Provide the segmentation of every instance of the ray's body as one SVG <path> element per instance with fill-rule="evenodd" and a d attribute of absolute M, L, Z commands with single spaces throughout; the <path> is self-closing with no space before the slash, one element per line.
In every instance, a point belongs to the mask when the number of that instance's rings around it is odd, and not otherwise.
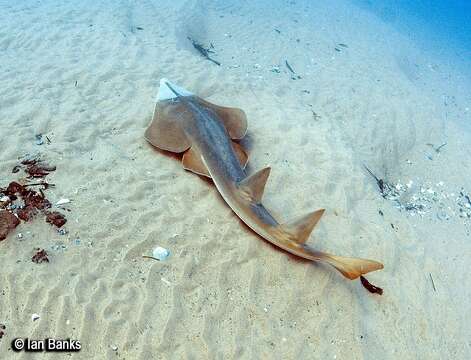
<path fill-rule="evenodd" d="M 175 86 L 163 80 L 160 87 L 166 86 L 166 98 L 161 99 L 161 107 L 157 104 L 154 119 L 146 133 L 147 140 L 157 147 L 176 152 L 187 151 L 183 158 L 183 164 L 186 169 L 211 178 L 223 198 L 241 220 L 262 237 L 277 246 L 291 253 L 306 259 L 325 262 L 333 266 L 349 279 L 354 279 L 369 272 L 383 268 L 382 264 L 375 261 L 365 259 L 341 257 L 314 250 L 305 244 L 311 232 L 323 214 L 324 209 L 313 212 L 290 224 L 279 224 L 261 203 L 264 188 L 271 168 L 266 168 L 250 176 L 246 175 L 244 168 L 247 158 L 241 147 L 230 139 L 240 139 L 245 135 L 246 129 L 245 115 L 238 109 L 219 107 L 203 100 L 182 89 L 177 91 Z M 173 100 L 169 94 L 169 89 L 174 96 Z"/>

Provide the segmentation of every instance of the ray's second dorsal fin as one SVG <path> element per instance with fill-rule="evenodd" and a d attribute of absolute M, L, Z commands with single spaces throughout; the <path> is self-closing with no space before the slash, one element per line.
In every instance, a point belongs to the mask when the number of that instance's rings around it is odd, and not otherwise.
<path fill-rule="evenodd" d="M 279 225 L 281 230 L 286 233 L 290 235 L 293 240 L 300 244 L 304 244 L 308 239 L 313 229 L 316 225 L 324 213 L 325 209 L 320 209 L 304 216 L 290 223 Z"/>

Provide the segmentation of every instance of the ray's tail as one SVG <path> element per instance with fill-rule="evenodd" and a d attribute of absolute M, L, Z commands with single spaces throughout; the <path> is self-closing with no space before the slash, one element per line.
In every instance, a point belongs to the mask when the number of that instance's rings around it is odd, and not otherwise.
<path fill-rule="evenodd" d="M 324 208 L 308 214 L 290 223 L 279 225 L 276 232 L 276 236 L 280 237 L 286 242 L 293 242 L 301 245 L 307 258 L 316 261 L 322 261 L 329 264 L 335 268 L 343 275 L 347 278 L 352 280 L 372 271 L 383 269 L 383 264 L 373 260 L 358 258 L 346 257 L 329 254 L 311 249 L 306 243 L 310 236 L 314 228 L 324 213 Z"/>
<path fill-rule="evenodd" d="M 339 271 L 342 275 L 351 280 L 355 279 L 361 276 L 370 272 L 378 270 L 383 269 L 383 264 L 373 260 L 364 259 L 339 256 L 327 254 L 324 254 L 322 261 L 323 260 L 331 265 Z"/>

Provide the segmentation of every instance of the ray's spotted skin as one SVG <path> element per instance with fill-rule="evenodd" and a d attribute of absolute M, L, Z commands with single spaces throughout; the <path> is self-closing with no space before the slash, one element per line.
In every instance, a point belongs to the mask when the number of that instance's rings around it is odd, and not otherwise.
<path fill-rule="evenodd" d="M 310 234 L 324 213 L 323 209 L 312 212 L 291 223 L 281 225 L 261 203 L 263 193 L 270 171 L 269 166 L 248 177 L 244 169 L 248 158 L 243 148 L 232 140 L 238 140 L 244 137 L 247 129 L 247 120 L 244 112 L 240 109 L 217 106 L 198 97 L 162 78 L 160 85 L 158 97 L 153 119 L 145 133 L 145 137 L 152 145 L 161 149 L 177 153 L 184 153 L 182 161 L 184 168 L 200 175 L 210 177 L 226 202 L 238 216 L 245 223 L 256 233 L 273 244 L 293 254 L 306 259 L 328 263 L 349 279 L 355 279 L 369 272 L 382 269 L 383 265 L 376 261 L 364 259 L 338 256 L 314 250 L 306 244 Z"/>

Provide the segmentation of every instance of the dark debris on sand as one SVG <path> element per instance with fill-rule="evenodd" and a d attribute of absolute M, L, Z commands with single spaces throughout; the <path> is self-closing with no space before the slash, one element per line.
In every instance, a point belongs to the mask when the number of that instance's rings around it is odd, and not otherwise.
<path fill-rule="evenodd" d="M 6 188 L 0 188 L 0 241 L 5 239 L 9 232 L 19 225 L 20 220 L 26 222 L 32 220 L 37 214 L 42 213 L 45 217 L 47 222 L 59 228 L 63 226 L 66 222 L 65 216 L 56 211 L 48 211 L 52 205 L 45 196 L 43 191 L 54 185 L 43 181 L 36 183 L 23 184 L 15 181 L 10 182 Z M 43 178 L 51 172 L 56 170 L 56 167 L 49 165 L 37 158 L 24 160 L 13 168 L 13 173 L 18 173 L 22 168 L 29 176 L 29 178 Z M 38 187 L 38 190 L 34 190 L 33 187 Z"/>
<path fill-rule="evenodd" d="M 40 249 L 38 248 L 36 253 L 34 254 L 32 258 L 32 262 L 39 263 L 37 264 L 44 262 L 49 262 L 48 256 L 47 252 L 43 249 Z"/>
<path fill-rule="evenodd" d="M 8 233 L 18 226 L 20 222 L 18 218 L 13 214 L 6 210 L 0 210 L 0 241 L 4 240 L 7 237 Z"/>
<path fill-rule="evenodd" d="M 64 215 L 59 212 L 55 211 L 53 212 L 46 212 L 46 220 L 47 222 L 52 224 L 59 228 L 60 228 L 65 224 L 67 220 L 65 219 Z"/>
<path fill-rule="evenodd" d="M 289 64 L 287 60 L 285 60 L 285 64 L 288 69 L 292 75 L 292 80 L 296 80 L 301 79 L 301 76 L 296 73 L 293 69 L 291 65 Z"/>
<path fill-rule="evenodd" d="M 215 47 L 211 44 L 209 48 L 206 48 L 201 44 L 196 41 L 190 37 L 186 37 L 191 42 L 193 46 L 200 54 L 203 57 L 210 61 L 219 66 L 222 64 L 214 59 L 208 54 L 212 54 L 216 53 L 212 50 Z"/>
<path fill-rule="evenodd" d="M 41 178 L 47 175 L 51 172 L 56 170 L 56 167 L 48 164 L 39 159 L 29 159 L 21 162 L 21 164 L 25 166 L 25 171 L 31 176 L 29 177 Z"/>
<path fill-rule="evenodd" d="M 383 294 L 383 289 L 372 284 L 364 277 L 362 276 L 360 276 L 361 283 L 365 289 L 366 289 L 371 293 L 375 293 L 381 295 Z"/>

